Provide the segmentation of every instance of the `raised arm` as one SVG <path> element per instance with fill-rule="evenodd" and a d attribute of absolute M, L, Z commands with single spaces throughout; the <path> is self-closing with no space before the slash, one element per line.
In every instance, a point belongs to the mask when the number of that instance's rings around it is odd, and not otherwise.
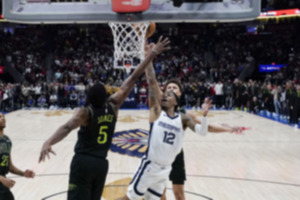
<path fill-rule="evenodd" d="M 241 127 L 237 127 L 223 126 L 212 125 L 208 124 L 208 132 L 215 133 L 222 133 L 226 132 L 235 133 L 241 133 Z M 192 119 L 193 119 L 194 122 L 200 124 L 202 123 L 200 118 L 194 114 L 194 113 L 190 111 L 186 111 L 186 115 L 187 115 Z"/>
<path fill-rule="evenodd" d="M 135 83 L 145 70 L 149 63 L 159 54 L 165 50 L 170 49 L 170 47 L 168 46 L 170 42 L 168 38 L 163 39 L 162 36 L 161 36 L 156 44 L 152 50 L 147 56 L 144 60 L 134 71 L 123 83 L 119 89 L 116 93 L 110 96 L 109 101 L 110 101 L 115 105 L 116 111 L 116 115 L 119 108 L 122 104 L 132 89 Z"/>
<path fill-rule="evenodd" d="M 50 158 L 50 153 L 55 154 L 55 153 L 51 148 L 51 146 L 57 143 L 67 136 L 71 131 L 77 128 L 82 125 L 86 125 L 86 123 L 89 117 L 89 112 L 87 108 L 80 108 L 80 109 L 76 111 L 71 119 L 67 122 L 58 128 L 54 134 L 46 141 L 44 142 L 40 155 L 39 162 L 44 161 L 46 157 Z"/>
<path fill-rule="evenodd" d="M 152 62 L 150 62 L 145 71 L 146 76 L 148 84 L 148 100 L 150 113 L 149 122 L 153 122 L 154 121 L 158 118 L 161 111 L 161 107 L 160 103 L 162 98 L 162 92 L 157 81 L 155 73 Z M 153 48 L 153 44 L 151 44 L 146 47 L 147 54 L 148 53 L 149 54 Z"/>
<path fill-rule="evenodd" d="M 207 116 L 208 113 L 212 105 L 212 101 L 207 98 L 206 98 L 204 103 L 202 106 L 202 110 L 203 116 L 201 121 L 201 125 L 200 123 L 196 123 L 194 119 L 193 119 L 189 116 L 185 114 L 182 114 L 182 120 L 184 128 L 187 127 L 188 127 L 192 130 L 198 134 L 205 136 L 206 135 L 208 131 Z"/>
<path fill-rule="evenodd" d="M 203 117 L 202 119 L 202 123 L 201 124 L 197 123 L 195 123 L 195 122 L 192 118 L 185 114 L 181 114 L 181 116 L 183 124 L 184 127 L 188 127 L 195 132 L 200 135 L 205 136 L 207 134 L 208 130 L 207 117 Z"/>
<path fill-rule="evenodd" d="M 208 124 L 208 132 L 213 133 L 223 133 L 227 132 L 237 134 L 243 134 L 242 127 L 238 126 L 234 126 L 224 125 L 220 126 Z M 186 111 L 186 115 L 190 117 L 194 122 L 200 124 L 202 123 L 201 119 L 192 112 L 190 111 Z"/>

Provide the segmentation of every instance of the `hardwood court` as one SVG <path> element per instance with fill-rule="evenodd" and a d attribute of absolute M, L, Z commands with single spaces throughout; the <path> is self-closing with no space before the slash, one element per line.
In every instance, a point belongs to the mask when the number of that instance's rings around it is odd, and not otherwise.
<path fill-rule="evenodd" d="M 300 196 L 300 131 L 283 124 L 239 111 L 211 111 L 209 118 L 209 123 L 218 125 L 223 124 L 238 125 L 248 127 L 244 135 L 224 134 L 210 134 L 205 137 L 198 136 L 190 131 L 186 131 L 184 147 L 186 164 L 187 180 L 185 188 L 187 200 L 284 200 L 298 200 Z M 58 154 L 44 163 L 38 164 L 39 153 L 43 143 L 60 125 L 71 117 L 73 111 L 56 111 L 20 110 L 6 115 L 7 127 L 5 132 L 13 141 L 12 156 L 14 164 L 22 170 L 29 168 L 34 169 L 37 175 L 35 179 L 31 180 L 9 174 L 8 176 L 15 180 L 16 184 L 12 190 L 16 200 L 39 200 L 43 199 L 56 200 L 65 200 L 68 181 L 69 166 L 72 158 L 77 135 L 76 130 L 52 149 Z M 145 151 L 146 135 L 142 130 L 137 130 L 131 132 L 118 134 L 114 141 L 115 151 L 109 153 L 110 167 L 103 199 L 112 200 L 125 194 L 126 187 L 139 164 L 140 158 L 128 154 L 136 155 Z M 116 128 L 116 132 L 140 128 L 148 131 L 148 111 L 122 110 L 119 114 L 119 121 Z M 174 200 L 171 189 L 171 185 L 169 182 L 167 193 L 169 200 Z M 125 141 L 136 142 L 135 144 L 129 144 Z M 130 139 L 131 137 L 140 139 Z"/>

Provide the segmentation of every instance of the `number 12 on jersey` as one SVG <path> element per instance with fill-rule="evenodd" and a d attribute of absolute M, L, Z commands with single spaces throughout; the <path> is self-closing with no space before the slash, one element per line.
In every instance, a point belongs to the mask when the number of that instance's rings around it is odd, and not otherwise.
<path fill-rule="evenodd" d="M 174 140 L 176 135 L 174 133 L 165 131 L 164 134 L 164 138 L 163 142 L 166 143 L 173 145 L 174 144 Z"/>
<path fill-rule="evenodd" d="M 106 130 L 108 129 L 108 126 L 104 125 L 106 126 L 100 126 L 98 139 L 97 140 L 98 144 L 105 144 L 107 141 L 107 134 Z"/>

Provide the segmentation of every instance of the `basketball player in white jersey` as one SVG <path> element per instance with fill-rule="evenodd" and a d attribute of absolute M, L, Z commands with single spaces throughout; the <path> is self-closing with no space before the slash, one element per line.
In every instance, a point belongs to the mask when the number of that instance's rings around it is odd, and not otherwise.
<path fill-rule="evenodd" d="M 184 183 L 186 179 L 184 157 L 183 148 L 178 155 L 176 157 L 173 163 L 172 164 L 172 169 L 169 178 L 172 183 L 172 187 L 174 195 L 176 200 L 185 200 L 184 189 Z M 213 133 L 223 133 L 227 132 L 237 134 L 242 134 L 242 127 L 237 126 L 233 126 L 233 127 L 227 125 L 225 126 L 219 126 L 208 124 L 208 132 Z M 183 88 L 181 82 L 177 79 L 169 79 L 165 85 L 165 86 L 164 90 L 169 91 L 173 91 L 179 98 L 180 99 L 183 92 Z M 197 123 L 201 124 L 201 119 L 198 117 L 193 113 L 189 111 L 186 111 L 180 104 L 180 109 L 179 107 L 178 111 L 187 115 L 193 119 L 195 123 Z M 149 73 L 155 75 L 155 73 L 152 62 L 151 62 L 148 67 L 150 66 L 146 72 L 146 73 L 147 78 Z M 166 197 L 165 190 L 161 200 L 166 200 Z M 149 44 L 148 48 L 153 48 L 153 44 Z M 161 90 L 161 94 L 163 93 Z"/>
<path fill-rule="evenodd" d="M 158 86 L 156 78 L 154 73 L 148 73 L 149 91 L 149 106 L 150 114 L 149 121 L 151 125 L 150 127 L 148 145 L 148 149 L 146 153 L 143 157 L 140 165 L 128 188 L 126 196 L 123 200 L 139 200 L 142 196 L 146 200 L 159 200 L 163 193 L 172 167 L 171 166 L 176 156 L 182 150 L 184 135 L 184 129 L 188 127 L 200 135 L 206 135 L 208 129 L 206 116 L 211 106 L 211 100 L 206 99 L 202 107 L 203 116 L 201 125 L 196 123 L 189 117 L 187 115 L 178 113 L 177 108 L 179 105 L 179 99 L 175 93 L 171 91 L 167 91 L 163 94 Z M 147 71 L 152 69 L 148 67 Z"/>

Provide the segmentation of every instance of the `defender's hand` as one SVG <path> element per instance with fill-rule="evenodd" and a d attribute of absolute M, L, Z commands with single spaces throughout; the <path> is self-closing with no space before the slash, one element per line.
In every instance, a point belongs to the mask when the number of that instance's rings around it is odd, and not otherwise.
<path fill-rule="evenodd" d="M 164 37 L 160 36 L 157 42 L 154 46 L 152 50 L 157 54 L 159 54 L 166 50 L 169 50 L 170 48 L 169 43 L 170 45 L 170 40 L 167 38 L 163 39 L 163 38 Z"/>
<path fill-rule="evenodd" d="M 45 161 L 47 155 L 48 159 L 50 159 L 50 153 L 54 154 L 55 155 L 57 154 L 51 149 L 51 145 L 47 142 L 46 141 L 43 145 L 40 155 L 39 160 L 39 162 L 44 161 Z"/>

